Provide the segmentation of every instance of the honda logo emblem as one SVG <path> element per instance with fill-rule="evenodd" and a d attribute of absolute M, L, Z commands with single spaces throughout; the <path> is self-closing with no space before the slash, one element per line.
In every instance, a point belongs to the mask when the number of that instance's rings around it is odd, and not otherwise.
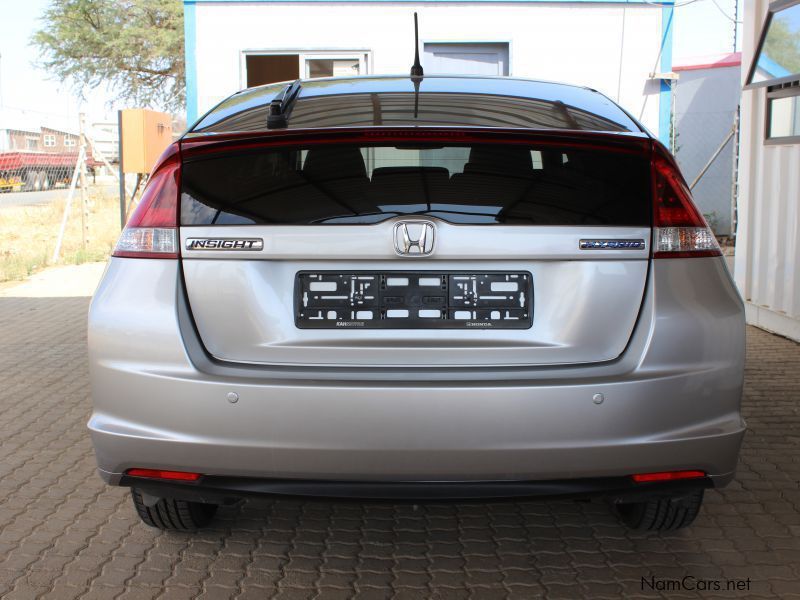
<path fill-rule="evenodd" d="M 431 254 L 434 248 L 435 234 L 435 227 L 433 223 L 429 221 L 402 221 L 394 224 L 394 244 L 397 254 L 404 256 L 426 256 Z"/>

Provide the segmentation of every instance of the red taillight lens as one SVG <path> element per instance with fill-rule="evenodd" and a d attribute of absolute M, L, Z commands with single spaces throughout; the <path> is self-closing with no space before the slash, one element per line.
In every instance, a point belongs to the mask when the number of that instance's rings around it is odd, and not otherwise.
<path fill-rule="evenodd" d="M 155 167 L 138 206 L 129 219 L 117 243 L 113 256 L 120 257 L 147 258 L 178 258 L 178 202 L 180 190 L 180 156 L 177 142 L 166 150 Z"/>
<path fill-rule="evenodd" d="M 641 474 L 635 474 L 631 476 L 634 482 L 639 483 L 678 480 L 700 478 L 705 477 L 706 473 L 704 471 L 696 470 L 685 470 L 681 471 L 660 472 Z"/>
<path fill-rule="evenodd" d="M 133 468 L 126 471 L 126 475 L 131 476 L 170 480 L 185 481 L 198 481 L 202 476 L 202 474 L 189 472 L 172 471 L 152 469 Z"/>
<path fill-rule="evenodd" d="M 721 252 L 715 237 L 702 215 L 692 201 L 691 193 L 673 161 L 664 154 L 665 150 L 657 147 L 654 151 L 652 160 L 654 193 L 653 234 L 654 258 L 671 258 L 713 256 L 720 256 Z"/>

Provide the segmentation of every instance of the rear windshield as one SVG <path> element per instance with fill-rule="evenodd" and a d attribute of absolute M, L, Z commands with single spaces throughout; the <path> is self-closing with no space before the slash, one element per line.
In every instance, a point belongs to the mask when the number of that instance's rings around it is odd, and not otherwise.
<path fill-rule="evenodd" d="M 181 225 L 301 225 L 370 224 L 400 216 L 431 216 L 456 224 L 587 225 L 650 226 L 649 162 L 638 154 L 570 148 L 483 144 L 468 146 L 371 146 L 333 145 L 271 149 L 189 160 L 182 166 Z"/>
<path fill-rule="evenodd" d="M 564 97 L 566 102 L 552 98 L 534 98 L 484 93 L 427 92 L 418 95 L 413 92 L 351 93 L 340 94 L 306 95 L 312 91 L 304 87 L 301 97 L 294 103 L 288 123 L 288 129 L 370 126 L 464 126 L 605 131 L 640 131 L 635 123 L 621 110 L 601 95 L 582 90 L 559 86 L 559 97 Z M 200 133 L 242 131 L 264 131 L 270 104 L 259 99 L 261 95 L 249 99 L 251 91 L 222 102 L 192 130 Z"/>

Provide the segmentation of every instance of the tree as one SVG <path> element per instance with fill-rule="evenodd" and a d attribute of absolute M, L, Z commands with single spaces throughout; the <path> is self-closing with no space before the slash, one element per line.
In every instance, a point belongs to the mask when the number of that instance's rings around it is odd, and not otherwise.
<path fill-rule="evenodd" d="M 772 60 L 792 73 L 800 73 L 800 30 L 792 31 L 787 20 L 774 16 L 772 21 L 765 40 L 764 49 L 765 54 Z"/>
<path fill-rule="evenodd" d="M 173 111 L 182 108 L 185 100 L 185 78 L 183 22 L 183 9 L 181 0 L 52 0 L 43 17 L 44 27 L 33 35 L 32 41 L 39 49 L 41 66 L 62 81 L 72 84 L 83 98 L 88 90 L 106 84 L 122 100 L 141 106 L 151 106 Z"/>

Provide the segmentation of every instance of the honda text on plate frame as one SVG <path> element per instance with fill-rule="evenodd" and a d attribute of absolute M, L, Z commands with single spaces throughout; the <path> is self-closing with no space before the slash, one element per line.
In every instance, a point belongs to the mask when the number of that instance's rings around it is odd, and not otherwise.
<path fill-rule="evenodd" d="M 189 529 L 208 524 L 217 506 L 255 493 L 371 498 L 460 500 L 560 494 L 605 497 L 628 526 L 665 530 L 689 525 L 698 513 L 704 490 L 731 482 L 745 426 L 739 413 L 744 355 L 744 311 L 717 245 L 670 153 L 629 115 L 603 95 L 589 89 L 520 79 L 416 76 L 312 80 L 247 89 L 217 105 L 164 153 L 120 239 L 89 312 L 89 349 L 94 409 L 89 424 L 101 476 L 111 485 L 130 486 L 136 511 L 147 524 L 166 529 Z"/>

